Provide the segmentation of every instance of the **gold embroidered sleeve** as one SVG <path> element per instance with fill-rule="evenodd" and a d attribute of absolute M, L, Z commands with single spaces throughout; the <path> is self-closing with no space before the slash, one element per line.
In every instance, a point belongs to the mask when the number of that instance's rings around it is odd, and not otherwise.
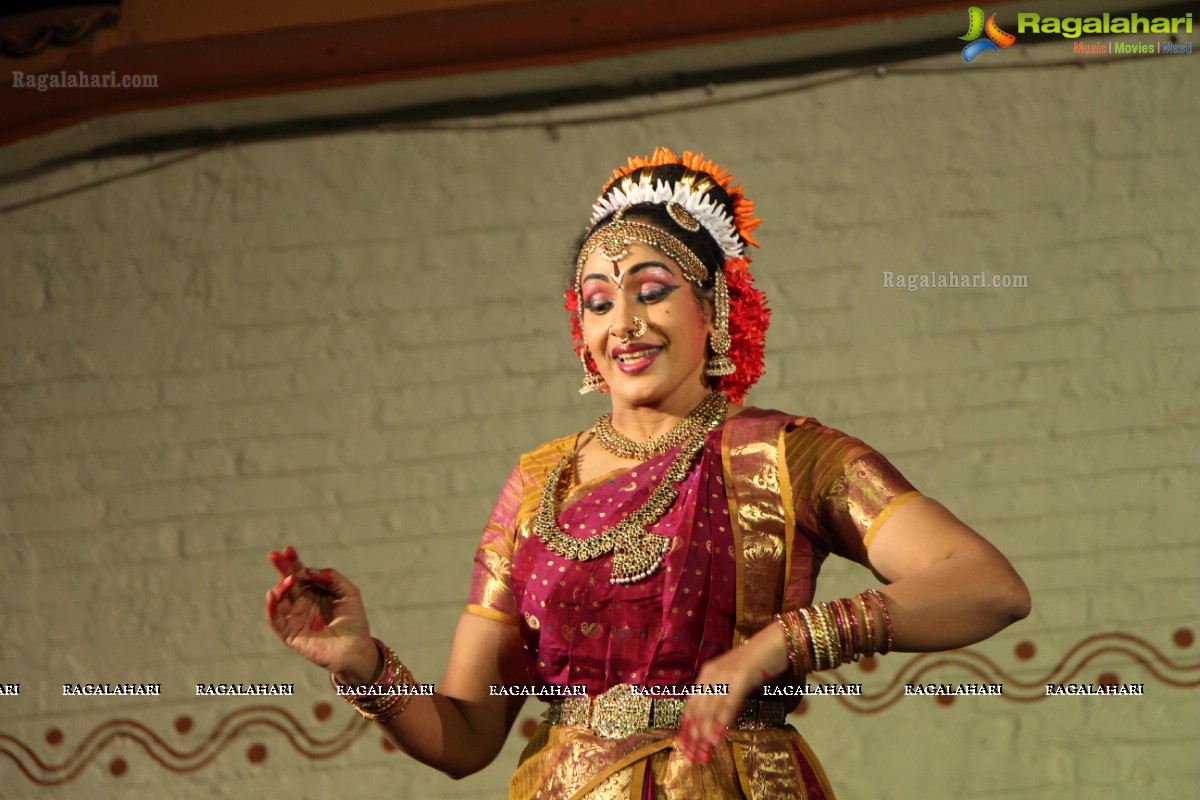
<path fill-rule="evenodd" d="M 475 562 L 467 608 L 468 612 L 507 623 L 517 624 L 517 609 L 511 586 L 511 568 L 513 557 L 518 514 L 522 503 L 523 485 L 520 464 L 509 476 L 484 530 L 475 557 Z"/>
<path fill-rule="evenodd" d="M 886 519 L 901 505 L 919 494 L 889 461 L 873 449 L 846 464 L 844 471 L 833 483 L 825 504 L 826 521 L 834 551 L 848 556 L 865 564 L 867 551 L 875 534 Z"/>
<path fill-rule="evenodd" d="M 858 439 L 809 419 L 785 433 L 786 461 L 792 486 L 797 528 L 810 537 L 823 551 L 835 553 L 867 565 L 867 548 L 878 529 L 896 508 L 919 494 L 897 469 L 882 455 Z"/>

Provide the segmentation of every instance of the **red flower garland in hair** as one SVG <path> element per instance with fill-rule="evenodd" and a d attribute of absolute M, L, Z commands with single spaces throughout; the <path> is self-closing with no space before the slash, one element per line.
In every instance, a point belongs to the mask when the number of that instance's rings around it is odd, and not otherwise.
<path fill-rule="evenodd" d="M 580 322 L 580 311 L 578 294 L 573 288 L 564 292 L 564 307 L 569 314 L 572 343 L 577 358 L 586 357 L 588 366 L 592 370 L 598 372 L 598 369 L 590 354 L 583 355 L 586 347 Z M 602 384 L 599 388 L 599 392 L 608 393 L 607 384 Z"/>
<path fill-rule="evenodd" d="M 726 393 L 731 403 L 742 403 L 749 389 L 764 373 L 765 334 L 769 324 L 770 313 L 764 293 L 753 286 L 753 280 L 746 258 L 727 259 L 725 266 L 726 281 L 729 297 L 729 329 L 731 344 L 728 356 L 737 369 L 733 374 L 716 379 L 716 388 Z"/>

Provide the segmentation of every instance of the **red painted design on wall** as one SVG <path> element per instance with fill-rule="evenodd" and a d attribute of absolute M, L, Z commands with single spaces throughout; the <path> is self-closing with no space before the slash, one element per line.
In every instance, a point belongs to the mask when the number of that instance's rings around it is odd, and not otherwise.
<path fill-rule="evenodd" d="M 250 764 L 260 764 L 269 759 L 270 752 L 266 744 L 257 740 L 266 732 L 278 733 L 299 754 L 310 759 L 325 759 L 338 755 L 369 731 L 371 725 L 354 713 L 343 727 L 324 736 L 314 735 L 287 710 L 270 706 L 253 706 L 234 711 L 219 719 L 211 732 L 198 744 L 189 748 L 176 747 L 145 725 L 132 719 L 115 719 L 104 722 L 91 731 L 62 760 L 44 759 L 30 747 L 12 736 L 0 732 L 0 756 L 6 756 L 29 781 L 42 786 L 55 786 L 69 783 L 94 761 L 101 760 L 105 750 L 118 740 L 135 743 L 149 759 L 171 772 L 186 773 L 203 769 L 233 745 L 245 742 L 244 756 Z M 119 779 L 137 766 L 118 756 L 108 763 L 108 770 L 113 779 Z M 63 734 L 55 727 L 47 732 L 46 741 L 56 748 L 66 742 Z M 193 728 L 190 717 L 182 716 L 174 720 L 174 729 L 183 735 Z M 328 719 L 327 704 L 318 704 L 314 712 L 319 719 Z"/>
<path fill-rule="evenodd" d="M 950 669 L 957 675 L 967 672 L 980 684 L 1003 684 L 1002 699 L 1019 702 L 1033 702 L 1046 699 L 1046 685 L 1051 684 L 1078 683 L 1105 685 L 1121 683 L 1120 672 L 1114 672 L 1109 660 L 1104 671 L 1092 666 L 1099 658 L 1116 659 L 1143 667 L 1160 685 L 1182 689 L 1200 688 L 1200 662 L 1188 664 L 1173 659 L 1144 638 L 1124 633 L 1105 633 L 1087 637 L 1076 644 L 1049 670 L 1041 677 L 1023 680 L 1008 672 L 990 658 L 970 649 L 920 654 L 909 659 L 883 688 L 870 692 L 865 685 L 861 696 L 836 696 L 844 705 L 858 713 L 879 713 L 904 698 L 906 685 L 940 683 L 938 673 Z M 852 669 L 844 669 L 834 678 L 811 676 L 810 683 L 845 684 L 856 682 Z M 1029 661 L 1038 650 L 1032 642 L 1022 641 L 1013 649 L 1017 660 Z M 1192 635 L 1188 628 L 1182 628 L 1174 632 L 1173 643 L 1182 650 L 1191 644 Z M 943 705 L 953 705 L 953 696 L 937 696 L 937 702 Z M 864 672 L 874 671 L 875 664 L 860 663 Z"/>
<path fill-rule="evenodd" d="M 371 725 L 356 714 L 349 714 L 343 726 L 324 735 L 311 733 L 302 722 L 285 709 L 261 705 L 239 709 L 221 717 L 203 740 L 189 749 L 175 746 L 139 721 L 121 718 L 105 721 L 83 737 L 63 759 L 43 758 L 33 748 L 10 734 L 0 733 L 0 752 L 29 782 L 46 787 L 68 784 L 93 762 L 104 762 L 105 749 L 119 740 L 135 743 L 149 760 L 174 773 L 200 771 L 231 747 L 239 748 L 249 764 L 262 764 L 272 758 L 264 734 L 276 741 L 280 735 L 295 752 L 308 759 L 326 759 L 339 755 L 371 730 Z M 1091 635 L 1077 643 L 1043 676 L 1029 681 L 1016 678 L 988 657 L 970 650 L 923 654 L 909 658 L 883 688 L 855 696 L 836 696 L 849 710 L 865 714 L 882 712 L 903 698 L 905 684 L 938 682 L 938 671 L 951 668 L 956 674 L 970 673 L 982 684 L 1004 684 L 1003 700 L 1029 702 L 1045 699 L 1045 685 L 1072 682 L 1107 684 L 1120 682 L 1120 669 L 1113 666 L 1114 660 L 1142 667 L 1162 686 L 1184 689 L 1200 688 L 1200 662 L 1186 664 L 1172 658 L 1142 637 L 1121 633 Z M 110 778 L 118 780 L 143 765 L 137 761 L 130 763 L 126 754 L 106 761 Z M 56 751 L 70 740 L 58 727 L 48 727 L 42 736 L 47 746 Z M 195 725 L 191 717 L 180 714 L 171 723 L 177 736 L 190 738 Z M 1192 630 L 1182 627 L 1173 633 L 1172 642 L 1179 649 L 1188 649 L 1195 642 Z M 317 702 L 312 713 L 323 728 L 335 714 L 329 703 Z M 1017 661 L 1030 661 L 1038 650 L 1032 642 L 1022 641 L 1013 650 Z M 833 679 L 813 675 L 811 683 L 851 683 L 855 678 L 852 667 Z M 519 732 L 528 737 L 536 726 L 526 719 Z M 878 666 L 869 660 L 858 665 L 868 675 Z M 953 705 L 953 697 L 937 697 L 939 705 Z M 1103 671 L 1092 662 L 1106 658 Z M 389 751 L 396 749 L 384 739 L 383 747 Z M 807 700 L 796 712 L 804 712 Z M 0 766 L 0 779 L 6 774 Z"/>

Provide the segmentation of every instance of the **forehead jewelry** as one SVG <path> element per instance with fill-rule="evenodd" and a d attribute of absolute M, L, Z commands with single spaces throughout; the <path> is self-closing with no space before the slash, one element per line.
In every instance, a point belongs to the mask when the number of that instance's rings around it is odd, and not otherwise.
<path fill-rule="evenodd" d="M 669 202 L 667 206 L 668 215 L 681 227 L 690 232 L 699 232 L 701 225 L 698 219 L 679 203 L 673 202 Z"/>
<path fill-rule="evenodd" d="M 589 256 L 596 252 L 615 265 L 628 256 L 628 247 L 635 243 L 645 244 L 656 249 L 677 263 L 687 279 L 698 285 L 702 284 L 708 277 L 708 269 L 692 251 L 672 234 L 653 225 L 635 221 L 625 221 L 623 208 L 614 215 L 612 220 L 594 231 L 581 249 L 576 262 L 576 289 L 580 289 L 583 266 Z"/>

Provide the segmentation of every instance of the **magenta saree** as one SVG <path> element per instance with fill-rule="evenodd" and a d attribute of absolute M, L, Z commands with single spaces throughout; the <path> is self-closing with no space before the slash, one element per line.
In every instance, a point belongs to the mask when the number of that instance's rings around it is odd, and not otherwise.
<path fill-rule="evenodd" d="M 611 557 L 576 562 L 549 551 L 531 530 L 547 475 L 575 446 L 576 436 L 555 440 L 522 457 L 503 490 L 478 548 L 468 611 L 519 626 L 531 684 L 584 685 L 595 696 L 618 684 L 671 685 L 691 683 L 702 664 L 770 623 L 773 613 L 810 604 L 821 562 L 831 552 L 865 563 L 870 538 L 890 513 L 917 493 L 884 458 L 859 441 L 807 419 L 750 408 L 709 434 L 697 465 L 679 487 L 681 497 L 651 530 L 673 542 L 662 564 L 651 576 L 631 584 L 610 584 Z M 833 797 L 819 764 L 801 737 L 790 727 L 753 731 L 731 731 L 709 765 L 689 764 L 673 750 L 674 731 L 651 730 L 618 740 L 600 738 L 585 730 L 543 723 L 532 737 L 510 786 L 511 798 L 666 798 L 707 796 L 721 798 L 793 797 L 826 800 Z M 572 488 L 562 505 L 557 522 L 569 535 L 588 538 L 643 504 L 676 454 L 675 450 L 634 467 Z"/>

